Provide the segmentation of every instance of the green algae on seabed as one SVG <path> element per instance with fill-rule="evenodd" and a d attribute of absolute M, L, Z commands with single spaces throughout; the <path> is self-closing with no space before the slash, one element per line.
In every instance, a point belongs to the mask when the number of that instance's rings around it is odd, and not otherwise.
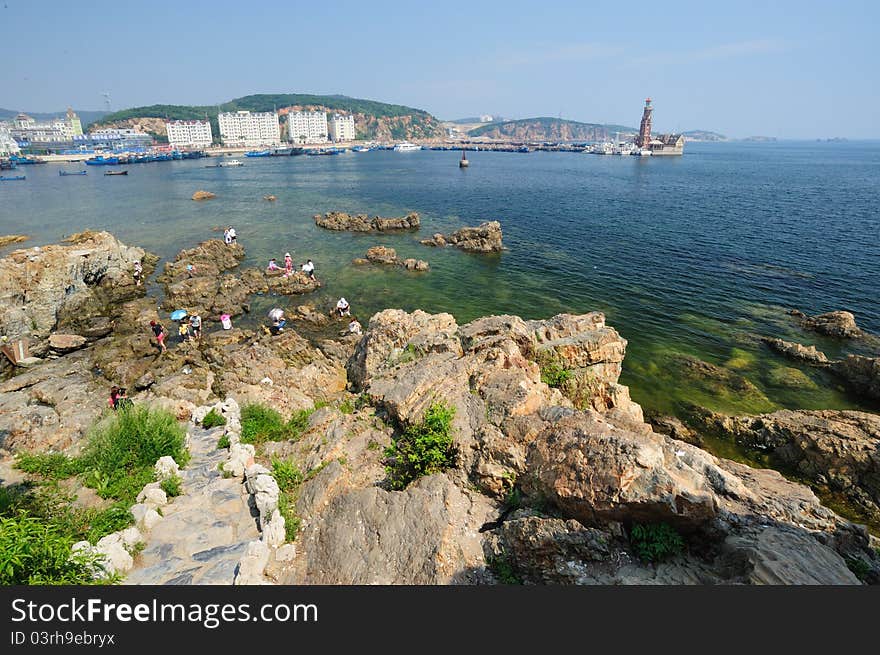
<path fill-rule="evenodd" d="M 766 381 L 769 386 L 786 389 L 818 389 L 818 385 L 805 373 L 799 369 L 789 366 L 777 366 L 770 368 L 766 375 Z"/>

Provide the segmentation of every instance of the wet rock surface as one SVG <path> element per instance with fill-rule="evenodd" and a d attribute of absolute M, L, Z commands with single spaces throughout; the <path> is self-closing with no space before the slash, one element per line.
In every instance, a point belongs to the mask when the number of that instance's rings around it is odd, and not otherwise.
<path fill-rule="evenodd" d="M 448 245 L 452 245 L 469 252 L 484 253 L 499 252 L 503 250 L 501 224 L 497 221 L 488 221 L 474 227 L 464 227 L 447 236 L 440 234 L 434 234 L 431 238 L 420 241 L 424 245 L 442 247 Z"/>
<path fill-rule="evenodd" d="M 850 312 L 844 311 L 835 311 L 813 316 L 808 316 L 797 310 L 792 310 L 790 314 L 798 319 L 802 326 L 807 329 L 829 336 L 841 338 L 856 338 L 864 336 L 864 332 L 857 326 L 854 315 Z"/>
<path fill-rule="evenodd" d="M 427 271 L 430 267 L 428 261 L 413 259 L 415 258 L 400 259 L 397 254 L 395 249 L 381 245 L 372 247 L 367 251 L 364 258 L 357 258 L 352 262 L 357 265 L 361 265 L 369 263 L 384 265 L 400 266 L 408 270 L 419 271 Z"/>

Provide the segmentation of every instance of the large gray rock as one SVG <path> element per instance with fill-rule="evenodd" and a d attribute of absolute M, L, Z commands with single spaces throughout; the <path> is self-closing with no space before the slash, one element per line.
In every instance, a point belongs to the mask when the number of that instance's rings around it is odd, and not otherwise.
<path fill-rule="evenodd" d="M 31 354 L 39 354 L 45 350 L 50 332 L 58 328 L 78 334 L 78 328 L 98 317 L 107 316 L 108 306 L 145 295 L 145 286 L 136 286 L 133 276 L 133 266 L 136 261 L 142 261 L 147 276 L 155 259 L 142 249 L 125 245 L 107 232 L 86 232 L 70 237 L 65 244 L 17 250 L 0 260 L 0 332 L 12 338 L 25 337 L 31 339 Z"/>
<path fill-rule="evenodd" d="M 377 216 L 370 218 L 365 214 L 352 215 L 342 212 L 330 212 L 323 215 L 315 215 L 314 219 L 317 226 L 334 231 L 383 232 L 417 229 L 420 225 L 420 218 L 418 213 L 412 212 L 403 217 L 385 218 Z"/>
<path fill-rule="evenodd" d="M 806 328 L 828 336 L 843 338 L 855 338 L 864 336 L 864 332 L 856 324 L 854 315 L 850 312 L 844 311 L 835 311 L 813 316 L 808 316 L 797 310 L 793 310 L 791 314 L 799 319 L 802 325 Z"/>
<path fill-rule="evenodd" d="M 831 368 L 832 372 L 840 378 L 854 392 L 858 395 L 874 401 L 880 401 L 880 357 L 869 357 L 858 355 L 849 355 L 845 359 L 833 362 Z"/>
<path fill-rule="evenodd" d="M 303 551 L 285 584 L 307 583 L 320 584 L 457 584 L 472 582 L 485 563 L 479 528 L 496 513 L 494 505 L 478 494 L 461 490 L 442 474 L 420 479 L 404 491 L 392 492 L 373 487 L 356 490 L 336 496 L 321 514 L 321 520 L 313 522 L 304 530 L 297 549 Z"/>
<path fill-rule="evenodd" d="M 792 359 L 806 362 L 815 365 L 826 365 L 829 361 L 824 353 L 816 349 L 815 345 L 808 346 L 775 338 L 764 337 L 762 340 L 772 349 Z"/>
<path fill-rule="evenodd" d="M 446 238 L 447 242 L 465 251 L 482 253 L 499 252 L 503 249 L 501 224 L 497 221 L 487 221 L 475 227 L 465 227 L 455 231 Z"/>

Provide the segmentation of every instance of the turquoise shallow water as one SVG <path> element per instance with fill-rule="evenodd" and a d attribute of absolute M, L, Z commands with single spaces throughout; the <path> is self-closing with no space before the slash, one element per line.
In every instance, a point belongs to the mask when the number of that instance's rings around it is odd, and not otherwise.
<path fill-rule="evenodd" d="M 129 176 L 103 177 L 103 170 L 89 167 L 88 176 L 58 177 L 59 165 L 20 167 L 27 181 L 0 183 L 0 234 L 25 233 L 34 237 L 27 245 L 49 243 L 82 229 L 103 229 L 165 257 L 219 233 L 211 229 L 233 223 L 253 265 L 291 251 L 297 263 L 311 256 L 325 288 L 307 300 L 328 305 L 344 294 L 362 320 L 385 306 L 452 312 L 461 323 L 485 314 L 512 313 L 534 319 L 565 311 L 601 310 L 629 342 L 623 381 L 632 387 L 634 398 L 649 408 L 674 412 L 681 401 L 695 401 L 720 411 L 749 412 L 784 407 L 858 407 L 819 372 L 792 365 L 761 347 L 755 335 L 769 334 L 815 344 L 833 356 L 846 350 L 838 343 L 801 332 L 784 311 L 795 307 L 811 314 L 840 308 L 853 311 L 863 328 L 880 333 L 880 223 L 875 192 L 880 186 L 880 143 L 863 143 L 689 144 L 684 158 L 603 157 L 568 153 L 469 153 L 470 169 L 458 169 L 456 152 L 375 152 L 325 157 L 246 159 L 242 168 L 204 168 L 213 159 L 128 166 Z M 383 236 L 327 232 L 314 226 L 312 215 L 331 210 L 387 215 L 418 211 L 424 222 L 418 233 Z M 489 256 L 423 247 L 417 239 L 492 219 L 502 221 L 506 252 Z M 351 260 L 379 243 L 395 247 L 400 255 L 430 260 L 428 274 L 350 265 Z M 681 353 L 699 357 L 753 383 L 756 392 L 745 394 L 694 376 L 679 363 Z M 215 200 L 194 203 L 189 197 L 199 188 L 217 193 Z M 266 193 L 278 196 L 274 204 L 261 199 Z"/>

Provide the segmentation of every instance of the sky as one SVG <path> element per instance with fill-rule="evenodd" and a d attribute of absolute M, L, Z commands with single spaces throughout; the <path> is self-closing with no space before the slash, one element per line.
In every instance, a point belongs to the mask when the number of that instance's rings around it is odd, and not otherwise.
<path fill-rule="evenodd" d="M 880 22 L 880 0 L 690 2 L 673 0 L 596 2 L 489 2 L 287 1 L 85 0 L 81 2 L 38 0 L 0 0 L 0 29 L 4 64 L 0 69 L 0 108 L 37 112 L 105 108 L 105 91 L 114 110 L 150 104 L 215 104 L 252 93 L 335 93 L 421 108 L 444 120 L 492 113 L 513 119 L 541 116 L 638 126 L 645 97 L 653 99 L 655 131 L 712 130 L 736 138 L 759 135 L 781 138 L 879 138 L 880 74 L 876 27 Z"/>

